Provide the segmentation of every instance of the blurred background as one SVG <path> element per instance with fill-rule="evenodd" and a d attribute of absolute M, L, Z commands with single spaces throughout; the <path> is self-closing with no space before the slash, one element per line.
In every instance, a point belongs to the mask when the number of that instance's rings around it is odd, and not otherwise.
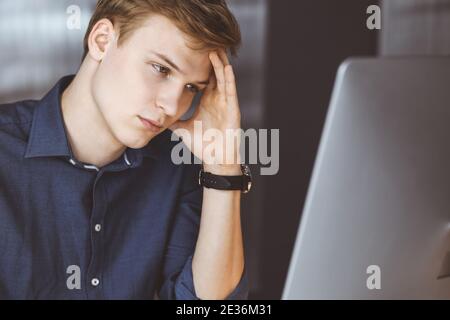
<path fill-rule="evenodd" d="M 233 60 L 236 71 L 244 129 L 249 128 L 280 129 L 280 166 L 278 174 L 271 176 L 261 176 L 258 164 L 253 166 L 254 183 L 252 192 L 243 197 L 242 216 L 245 238 L 247 265 L 251 283 L 250 299 L 279 299 L 281 295 L 322 130 L 337 68 L 342 61 L 351 56 L 428 55 L 447 55 L 450 51 L 450 0 L 296 0 L 228 0 L 229 4 L 240 23 L 243 35 L 243 45 L 238 58 Z M 96 0 L 16 0 L 0 2 L 0 104 L 25 99 L 39 99 L 64 75 L 76 73 L 81 61 L 83 38 Z M 367 9 L 371 5 L 381 6 L 382 23 L 381 30 L 370 30 L 366 27 Z M 69 17 L 80 16 L 79 25 Z"/>

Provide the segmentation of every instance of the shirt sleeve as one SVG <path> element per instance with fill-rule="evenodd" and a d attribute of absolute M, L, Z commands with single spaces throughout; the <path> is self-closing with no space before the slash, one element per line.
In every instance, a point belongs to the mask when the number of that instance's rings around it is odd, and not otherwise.
<path fill-rule="evenodd" d="M 202 203 L 203 191 L 203 187 L 198 185 L 198 173 L 201 168 L 200 165 L 187 165 L 187 169 L 184 174 L 183 183 L 184 184 L 178 205 L 175 219 L 165 254 L 161 283 L 158 292 L 159 298 L 165 300 L 199 300 L 196 294 L 193 281 L 192 260 L 199 231 Z M 246 267 L 240 281 L 236 287 L 225 300 L 239 300 L 248 298 L 248 279 Z"/>

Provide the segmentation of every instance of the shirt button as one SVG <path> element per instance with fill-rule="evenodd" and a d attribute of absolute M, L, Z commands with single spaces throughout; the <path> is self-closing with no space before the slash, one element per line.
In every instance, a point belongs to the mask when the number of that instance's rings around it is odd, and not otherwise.
<path fill-rule="evenodd" d="M 94 286 L 98 286 L 99 284 L 99 279 L 95 278 L 94 277 L 91 281 L 91 284 Z"/>
<path fill-rule="evenodd" d="M 100 232 L 101 230 L 101 225 L 100 224 L 96 224 L 94 228 L 96 230 L 94 231 Z"/>

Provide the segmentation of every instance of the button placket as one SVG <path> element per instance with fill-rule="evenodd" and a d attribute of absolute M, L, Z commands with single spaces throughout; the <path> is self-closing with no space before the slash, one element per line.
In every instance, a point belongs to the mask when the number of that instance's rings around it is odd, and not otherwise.
<path fill-rule="evenodd" d="M 91 257 L 87 273 L 88 284 L 91 288 L 87 290 L 88 298 L 102 299 L 102 290 L 101 292 L 100 287 L 102 276 L 102 238 L 101 232 L 103 228 L 103 221 L 107 206 L 106 200 L 107 200 L 105 188 L 103 183 L 100 183 L 100 179 L 105 171 L 101 170 L 94 182 L 94 187 L 92 191 L 93 201 L 92 212 L 90 220 L 91 230 L 90 236 L 91 252 Z"/>

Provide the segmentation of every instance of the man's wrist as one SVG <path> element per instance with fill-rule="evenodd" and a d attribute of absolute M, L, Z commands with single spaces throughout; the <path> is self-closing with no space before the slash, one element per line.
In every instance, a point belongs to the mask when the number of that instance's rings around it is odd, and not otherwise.
<path fill-rule="evenodd" d="M 215 175 L 234 176 L 242 175 L 242 170 L 240 164 L 224 165 L 213 165 L 203 164 L 203 171 L 211 173 Z"/>

